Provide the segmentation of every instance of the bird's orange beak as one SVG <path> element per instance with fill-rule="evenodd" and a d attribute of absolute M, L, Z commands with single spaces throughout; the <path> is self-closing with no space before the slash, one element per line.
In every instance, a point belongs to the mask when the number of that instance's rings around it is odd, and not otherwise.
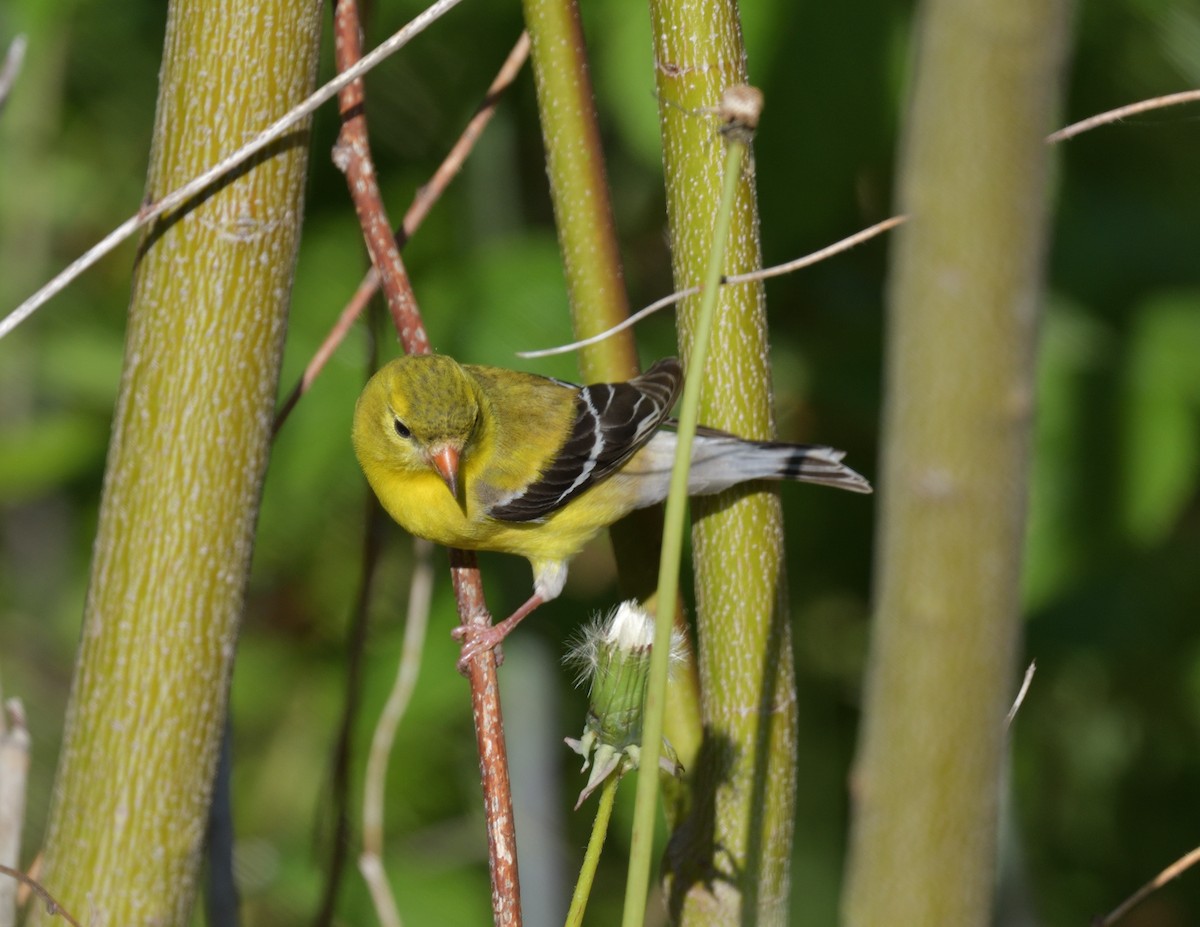
<path fill-rule="evenodd" d="M 446 484 L 454 498 L 458 499 L 458 488 L 457 481 L 460 451 L 452 445 L 443 445 L 430 453 L 429 458 L 430 462 Z"/>

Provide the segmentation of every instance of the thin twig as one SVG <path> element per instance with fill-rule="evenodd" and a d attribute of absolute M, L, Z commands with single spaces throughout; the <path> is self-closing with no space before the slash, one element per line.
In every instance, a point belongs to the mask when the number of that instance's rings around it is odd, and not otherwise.
<path fill-rule="evenodd" d="M 27 40 L 25 34 L 17 34 L 10 44 L 3 63 L 0 67 L 0 111 L 2 111 L 21 69 L 27 44 Z"/>
<path fill-rule="evenodd" d="M 1179 104 L 1200 101 L 1200 88 L 1161 96 L 1129 104 L 1082 120 L 1057 131 L 1046 137 L 1046 142 L 1052 144 L 1067 140 L 1097 127 L 1118 121 L 1126 117 Z"/>
<path fill-rule="evenodd" d="M 516 79 L 529 55 L 530 43 L 528 33 L 523 30 L 490 85 L 484 98 L 459 138 L 428 183 L 418 189 L 404 219 L 403 228 L 404 240 L 408 239 L 428 214 L 452 179 L 461 169 L 466 159 L 494 114 L 500 98 Z"/>
<path fill-rule="evenodd" d="M 335 162 L 345 172 L 371 257 L 378 273 L 403 346 L 408 354 L 429 353 L 429 344 L 410 283 L 400 257 L 376 183 L 367 135 L 361 82 L 353 82 L 339 101 L 345 120 L 335 152 Z M 488 832 L 493 911 L 496 924 L 520 926 L 521 920 L 511 793 L 496 673 L 496 654 L 491 649 L 477 654 L 468 669 L 481 770 L 481 779 Z M 462 624 L 491 624 L 474 555 L 452 550 L 452 575 Z M 338 0 L 335 12 L 335 53 L 339 69 L 351 70 L 358 51 L 359 21 L 355 0 Z"/>
<path fill-rule="evenodd" d="M 47 911 L 51 916 L 59 915 L 74 927 L 80 927 L 79 922 L 64 908 L 58 902 L 42 885 L 31 877 L 12 867 L 0 865 L 0 875 L 5 875 L 17 880 L 28 887 L 35 893 L 41 897 L 46 906 Z"/>
<path fill-rule="evenodd" d="M 399 927 L 401 921 L 382 862 L 385 795 L 388 763 L 397 729 L 406 711 L 419 676 L 433 588 L 432 546 L 427 540 L 414 539 L 414 568 L 411 580 L 403 643 L 394 683 L 374 731 L 364 781 L 363 810 L 363 851 L 359 858 L 359 868 L 366 881 L 380 920 L 384 927 Z"/>
<path fill-rule="evenodd" d="M 404 46 L 427 27 L 458 4 L 462 0 L 438 0 L 349 69 L 341 73 L 259 134 L 244 146 L 192 180 L 155 203 L 146 205 L 111 232 L 0 321 L 0 338 L 4 337 L 86 270 L 138 231 L 165 213 L 184 203 L 252 158 L 348 85 Z"/>
<path fill-rule="evenodd" d="M 1006 729 L 1010 727 L 1026 696 L 1030 687 L 1036 668 L 1036 661 L 1031 661 L 1024 675 L 1022 683 L 1011 707 L 1006 717 L 1005 725 Z"/>
<path fill-rule="evenodd" d="M 514 824 L 504 731 L 496 674 L 495 650 L 481 650 L 466 666 L 470 684 L 487 823 L 494 923 L 506 927 L 519 927 L 522 922 Z M 486 630 L 492 623 L 483 597 L 476 556 L 471 551 L 451 550 L 451 567 L 458 612 L 464 625 Z"/>
<path fill-rule="evenodd" d="M 782 264 L 742 274 L 723 276 L 719 282 L 721 286 L 732 285 L 761 280 L 797 271 L 847 250 L 906 221 L 907 216 L 895 216 L 869 227 L 818 251 Z M 545 349 L 517 352 L 517 356 L 524 358 L 536 358 L 566 353 L 601 341 L 633 325 L 657 311 L 701 292 L 703 288 L 697 285 L 671 294 L 658 300 L 635 313 L 616 325 L 591 337 L 567 344 Z"/>
<path fill-rule="evenodd" d="M 1110 913 L 1093 921 L 1094 927 L 1110 927 L 1152 893 L 1179 876 L 1188 869 L 1200 862 L 1200 847 L 1197 847 L 1166 868 Z"/>
<path fill-rule="evenodd" d="M 300 378 L 278 410 L 272 429 L 272 438 L 276 437 L 302 396 L 306 393 L 321 371 L 345 338 L 354 324 L 378 289 L 378 276 L 372 267 L 308 363 Z"/>
<path fill-rule="evenodd" d="M 364 82 L 359 79 L 349 82 L 339 93 L 339 107 L 343 117 L 343 125 L 333 152 L 334 163 L 344 172 L 373 265 L 379 275 L 394 325 L 409 354 L 428 354 L 431 349 L 417 306 L 415 294 L 400 255 L 383 202 L 370 152 L 364 104 Z M 355 0 L 337 0 L 335 11 L 335 55 L 339 70 L 348 71 L 361 57 L 360 23 Z"/>
<path fill-rule="evenodd" d="M 395 237 L 397 247 L 403 249 L 461 168 L 495 111 L 502 94 L 512 84 L 528 56 L 529 44 L 527 33 L 522 33 L 490 86 L 485 97 L 459 138 L 429 180 L 417 190 Z M 298 382 L 281 405 L 274 424 L 274 433 L 277 434 L 301 396 L 305 394 L 348 333 L 379 286 L 379 277 L 373 265 L 368 271 L 325 339 L 310 360 Z"/>

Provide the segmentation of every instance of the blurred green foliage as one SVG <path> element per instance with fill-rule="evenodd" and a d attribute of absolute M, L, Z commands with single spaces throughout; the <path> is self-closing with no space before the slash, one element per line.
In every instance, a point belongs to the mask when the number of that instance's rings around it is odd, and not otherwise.
<path fill-rule="evenodd" d="M 1039 376 L 1038 425 L 1026 579 L 1027 651 L 1039 669 L 1014 728 L 1013 795 L 1003 890 L 1005 923 L 1085 923 L 1198 841 L 1192 784 L 1200 777 L 1200 570 L 1200 264 L 1196 263 L 1200 128 L 1191 110 L 1166 110 L 1064 144 Z M 233 692 L 236 819 L 248 925 L 297 924 L 314 911 L 329 850 L 331 752 L 345 689 L 345 639 L 360 567 L 366 491 L 347 441 L 351 411 L 372 351 L 369 324 L 359 324 L 288 422 L 273 452 Z M 46 812 L 84 595 L 135 247 L 125 245 L 0 345 L 0 681 L 26 704 L 35 741 L 27 849 L 35 852 Z M 24 72 L 0 119 L 0 311 L 6 312 L 138 206 L 152 122 L 164 11 L 158 3 L 102 4 L 94 0 L 13 0 L 0 9 L 0 42 L 23 30 L 30 40 Z M 913 12 L 909 4 L 875 0 L 864 6 L 763 0 L 745 7 L 750 73 L 768 101 L 755 152 L 765 257 L 773 264 L 817 248 L 887 214 Z M 470 162 L 405 253 L 435 346 L 460 358 L 573 377 L 572 360 L 519 363 L 511 352 L 565 341 L 569 331 L 529 75 L 520 78 Z M 784 488 L 800 694 L 801 752 L 793 917 L 798 926 L 835 922 L 869 597 L 872 508 L 865 500 L 808 487 Z M 438 587 L 421 683 L 391 763 L 388 864 L 403 912 L 412 924 L 482 923 L 488 916 L 487 871 L 466 685 L 453 671 L 453 610 L 441 552 L 436 553 Z M 879 242 L 768 286 L 780 434 L 839 445 L 869 475 L 876 451 L 886 245 Z M 579 732 L 582 702 L 553 656 L 577 620 L 614 601 L 611 556 L 600 542 L 577 560 L 567 592 L 510 643 L 509 689 L 536 678 L 506 705 L 512 754 L 547 759 L 517 782 L 522 843 L 526 907 L 553 908 L 578 865 L 591 811 L 566 812 L 581 780 L 561 738 Z M 520 29 L 516 7 L 466 5 L 368 79 L 368 112 L 386 198 L 396 219 L 457 135 Z M 647 13 L 637 4 L 588 4 L 584 10 L 631 302 L 641 306 L 671 289 Z M 1167 0 L 1121 0 L 1080 9 L 1065 121 L 1193 84 L 1200 75 L 1200 13 Z M 289 389 L 364 271 L 363 251 L 341 177 L 328 160 L 337 118 L 328 107 L 316 117 L 307 212 L 281 391 Z M 355 723 L 354 808 L 370 729 L 390 683 L 402 631 L 410 558 L 408 541 L 389 525 L 367 649 L 363 712 Z M 1138 923 L 1172 925 L 1200 921 L 1200 879 L 1188 875 L 1149 901 Z M 528 593 L 525 562 L 485 556 L 484 573 L 492 609 L 503 614 Z M 621 836 L 611 841 L 592 911 L 607 923 L 625 870 Z M 338 910 L 341 923 L 370 923 L 374 917 L 357 873 L 349 871 Z M 669 316 L 639 329 L 644 360 L 674 351 Z M 374 8 L 369 34 L 376 42 L 418 8 L 390 1 Z M 384 358 L 399 350 L 390 334 L 378 340 Z"/>

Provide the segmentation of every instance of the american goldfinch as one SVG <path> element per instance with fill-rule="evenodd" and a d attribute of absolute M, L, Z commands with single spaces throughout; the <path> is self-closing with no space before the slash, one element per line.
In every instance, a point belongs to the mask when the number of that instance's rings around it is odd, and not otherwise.
<path fill-rule="evenodd" d="M 570 559 L 598 532 L 634 510 L 666 499 L 676 444 L 675 432 L 663 429 L 682 384 L 682 367 L 676 359 L 662 359 L 647 372 L 627 382 L 580 386 L 536 375 L 486 366 L 462 365 L 443 355 L 404 356 L 385 365 L 369 380 L 356 405 L 352 438 L 358 461 L 385 510 L 409 533 L 449 547 L 506 552 L 528 558 L 534 571 L 534 595 L 509 618 L 468 642 L 464 656 L 495 645 L 531 610 L 561 594 Z M 690 495 L 715 493 L 751 479 L 798 480 L 869 493 L 870 483 L 840 462 L 844 453 L 828 447 L 751 441 L 704 428 L 695 437 L 689 481 Z"/>

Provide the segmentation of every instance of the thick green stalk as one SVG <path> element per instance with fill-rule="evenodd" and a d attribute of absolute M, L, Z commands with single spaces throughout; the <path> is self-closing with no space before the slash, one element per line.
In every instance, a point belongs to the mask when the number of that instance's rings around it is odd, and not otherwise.
<path fill-rule="evenodd" d="M 691 817 L 676 828 L 668 858 L 671 908 L 674 918 L 688 924 L 783 924 L 787 918 L 795 782 L 796 710 L 783 562 L 782 521 L 778 498 L 774 491 L 742 488 L 718 497 L 694 500 L 692 546 L 696 577 L 698 648 L 706 738 L 697 764 Z M 712 118 L 702 114 L 718 105 L 727 87 L 745 82 L 746 70 L 736 5 L 730 0 L 650 0 L 675 280 L 680 289 L 702 280 L 723 180 L 725 150 Z M 764 299 L 760 285 L 721 288 L 699 421 L 752 439 L 773 435 Z M 753 174 L 742 172 L 723 272 L 738 274 L 761 266 Z M 694 296 L 679 306 L 680 344 L 686 362 L 690 358 L 700 299 Z"/>
<path fill-rule="evenodd" d="M 658 582 L 659 616 L 656 621 L 644 717 L 635 813 L 623 923 L 635 927 L 642 925 L 647 896 L 653 843 L 665 701 L 669 669 L 672 623 L 662 617 L 674 614 L 679 600 L 679 584 L 688 497 L 688 479 L 702 392 L 728 235 L 732 222 L 733 205 L 747 144 L 742 139 L 729 145 L 723 194 L 710 247 L 710 256 L 693 345 L 691 372 L 687 376 L 681 403 L 677 445 L 671 475 L 671 485 L 664 518 L 664 532 Z"/>
<path fill-rule="evenodd" d="M 1058 107 L 1069 4 L 1064 0 L 926 0 L 922 13 L 914 91 L 900 174 L 900 209 L 911 217 L 897 239 L 891 282 L 874 627 L 864 722 L 854 780 L 855 815 L 844 913 L 849 925 L 922 924 L 984 925 L 991 922 L 999 801 L 1005 763 L 1005 713 L 1015 692 L 1014 661 L 1019 635 L 1019 592 L 1034 391 L 1033 365 L 1045 250 L 1049 151 L 1043 141 Z"/>
<path fill-rule="evenodd" d="M 179 925 L 188 924 L 251 553 L 301 217 L 308 136 L 301 128 L 235 180 L 152 228 L 142 244 L 132 295 L 124 368 L 109 453 L 95 553 L 47 843 L 45 884 L 84 923 Z M 321 6 L 313 0 L 267 0 L 261 3 L 176 0 L 169 10 L 147 199 L 160 197 L 234 149 L 312 90 L 317 59 Z"/>

